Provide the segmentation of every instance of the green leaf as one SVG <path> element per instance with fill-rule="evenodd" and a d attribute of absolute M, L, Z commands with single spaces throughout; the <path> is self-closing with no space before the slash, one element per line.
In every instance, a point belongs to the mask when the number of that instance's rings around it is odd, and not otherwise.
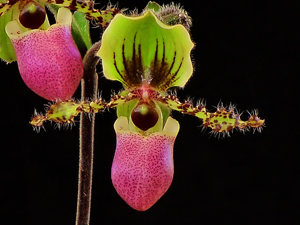
<path fill-rule="evenodd" d="M 89 25 L 89 21 L 85 18 L 85 14 L 77 11 L 77 12 L 74 13 L 72 23 L 72 35 L 75 42 L 83 58 L 87 51 L 92 45 L 90 36 Z"/>
<path fill-rule="evenodd" d="M 16 61 L 16 55 L 12 44 L 9 38 L 6 33 L 5 28 L 6 24 L 9 22 L 13 20 L 13 8 L 10 10 L 5 14 L 0 17 L 0 58 L 9 63 Z"/>
<path fill-rule="evenodd" d="M 115 16 L 111 23 L 105 31 L 102 37 L 102 44 L 98 54 L 102 59 L 103 70 L 104 76 L 108 79 L 121 81 L 126 88 L 132 88 L 140 86 L 143 82 L 147 82 L 153 88 L 160 91 L 165 91 L 169 88 L 175 86 L 184 87 L 186 83 L 192 75 L 193 69 L 190 54 L 191 50 L 194 46 L 186 29 L 181 25 L 170 26 L 165 24 L 158 20 L 152 11 L 147 11 L 144 15 L 136 17 L 130 17 L 119 14 Z"/>

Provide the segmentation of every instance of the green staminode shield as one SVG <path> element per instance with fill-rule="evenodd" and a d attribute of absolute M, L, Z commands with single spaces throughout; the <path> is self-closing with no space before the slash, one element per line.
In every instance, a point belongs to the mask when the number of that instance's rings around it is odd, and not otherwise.
<path fill-rule="evenodd" d="M 186 29 L 181 25 L 169 26 L 164 24 L 156 18 L 153 12 L 149 10 L 141 16 L 136 17 L 119 14 L 112 20 L 109 26 L 105 31 L 102 38 L 102 45 L 98 53 L 102 59 L 103 71 L 106 78 L 113 80 L 117 80 L 123 83 L 126 88 L 132 88 L 140 86 L 145 81 L 154 88 L 160 91 L 164 91 L 173 86 L 183 87 L 192 75 L 193 69 L 190 54 L 191 50 L 194 46 Z"/>

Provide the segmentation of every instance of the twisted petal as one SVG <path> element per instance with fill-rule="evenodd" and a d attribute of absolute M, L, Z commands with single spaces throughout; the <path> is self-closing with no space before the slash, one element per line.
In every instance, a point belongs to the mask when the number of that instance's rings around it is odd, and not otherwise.
<path fill-rule="evenodd" d="M 164 128 L 161 132 L 154 133 L 147 136 L 142 136 L 141 133 L 129 131 L 128 122 L 126 117 L 119 117 L 114 125 L 117 136 L 117 145 L 112 167 L 111 177 L 113 185 L 118 193 L 123 199 L 128 204 L 133 208 L 140 211 L 144 211 L 148 209 L 160 199 L 170 186 L 172 181 L 174 172 L 173 159 L 173 147 L 175 139 L 179 130 L 179 123 L 171 117 L 168 118 Z"/>
<path fill-rule="evenodd" d="M 79 84 L 83 74 L 83 64 L 81 56 L 73 40 L 71 33 L 71 28 L 72 14 L 68 9 L 62 8 L 59 11 L 57 19 L 57 24 L 53 25 L 48 29 L 46 31 L 37 29 L 22 33 L 19 25 L 17 21 L 9 22 L 6 27 L 6 31 L 11 40 L 15 50 L 20 73 L 27 86 L 37 94 L 46 99 L 51 100 L 59 99 L 64 100 L 71 98 Z"/>
<path fill-rule="evenodd" d="M 186 29 L 181 25 L 169 26 L 159 21 L 152 11 L 147 11 L 144 15 L 136 17 L 130 17 L 120 14 L 116 15 L 109 26 L 105 31 L 102 38 L 102 44 L 98 54 L 102 58 L 103 70 L 105 77 L 112 80 L 117 80 L 123 83 L 124 86 L 128 88 L 140 86 L 143 80 L 148 80 L 148 83 L 157 90 L 164 91 L 173 86 L 183 87 L 192 75 L 193 69 L 190 54 L 191 50 L 194 46 Z"/>

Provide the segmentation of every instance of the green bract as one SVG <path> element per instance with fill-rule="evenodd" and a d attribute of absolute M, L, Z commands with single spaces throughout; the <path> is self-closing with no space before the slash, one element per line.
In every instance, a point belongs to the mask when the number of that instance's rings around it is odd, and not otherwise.
<path fill-rule="evenodd" d="M 157 19 L 153 12 L 149 10 L 141 16 L 134 17 L 120 14 L 116 15 L 109 26 L 104 33 L 102 39 L 102 45 L 98 53 L 102 60 L 104 76 L 109 79 L 121 81 L 126 88 L 131 88 L 140 86 L 146 82 L 150 87 L 159 91 L 165 91 L 169 88 L 175 86 L 183 87 L 192 75 L 193 69 L 190 54 L 191 50 L 194 46 L 186 29 L 181 25 L 168 26 Z"/>

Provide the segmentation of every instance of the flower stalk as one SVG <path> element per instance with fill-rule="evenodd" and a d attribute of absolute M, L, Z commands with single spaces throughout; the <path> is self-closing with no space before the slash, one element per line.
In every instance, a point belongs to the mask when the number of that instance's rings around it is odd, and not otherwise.
<path fill-rule="evenodd" d="M 91 199 L 92 187 L 93 163 L 94 141 L 94 134 L 95 114 L 88 115 L 82 112 L 80 120 L 80 142 L 79 165 L 78 190 L 77 206 L 76 221 L 76 225 L 88 225 L 90 220 Z M 84 74 L 81 83 L 82 92 L 81 97 L 82 101 L 95 97 L 97 93 L 98 76 L 96 72 L 96 66 L 99 62 L 99 58 L 96 54 L 100 47 L 100 41 L 92 47 L 86 55 L 84 59 Z"/>

